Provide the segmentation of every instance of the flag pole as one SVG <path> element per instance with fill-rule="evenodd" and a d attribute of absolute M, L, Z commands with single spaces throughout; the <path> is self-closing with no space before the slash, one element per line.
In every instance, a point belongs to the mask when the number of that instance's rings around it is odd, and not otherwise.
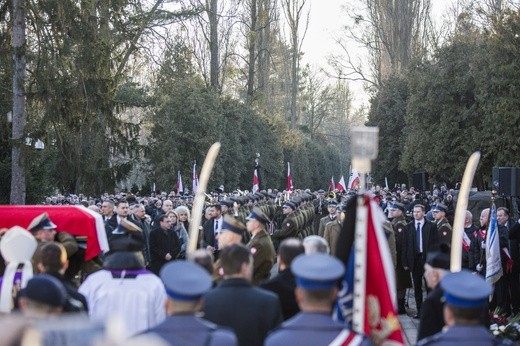
<path fill-rule="evenodd" d="M 187 250 L 187 254 L 192 253 L 196 250 L 199 232 L 199 228 L 201 221 L 201 217 L 204 205 L 205 195 L 207 185 L 212 170 L 221 146 L 220 142 L 215 142 L 210 148 L 207 154 L 204 162 L 202 168 L 197 189 L 194 200 L 192 211 L 193 218 L 190 223 L 189 238 L 189 242 Z"/>
<path fill-rule="evenodd" d="M 464 173 L 460 189 L 457 198 L 453 227 L 451 246 L 451 255 L 450 268 L 451 272 L 458 272 L 461 270 L 462 252 L 462 243 L 464 228 L 464 223 L 466 210 L 467 210 L 469 194 L 473 180 L 481 155 L 479 151 L 472 154 L 468 160 Z"/>

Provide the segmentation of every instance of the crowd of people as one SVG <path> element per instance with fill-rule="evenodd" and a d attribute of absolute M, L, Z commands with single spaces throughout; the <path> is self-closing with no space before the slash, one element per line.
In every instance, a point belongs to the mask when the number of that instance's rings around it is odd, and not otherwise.
<path fill-rule="evenodd" d="M 88 314 L 89 328 L 98 328 L 118 319 L 123 327 L 119 331 L 122 340 L 132 340 L 141 334 L 159 336 L 158 340 L 173 345 L 277 345 L 289 342 L 317 345 L 348 341 L 354 344 L 370 344 L 370 339 L 351 331 L 330 316 L 336 300 L 338 279 L 344 275 L 345 264 L 335 258 L 347 201 L 356 195 L 356 191 L 285 191 L 269 190 L 252 193 L 237 191 L 226 193 L 222 190 L 206 197 L 204 215 L 192 215 L 193 196 L 170 193 L 154 193 L 149 196 L 121 193 L 93 198 L 80 195 L 59 195 L 46 198 L 45 205 L 81 205 L 101 214 L 110 250 L 89 261 L 82 260 L 84 253 L 74 237 L 64 231 L 56 232 L 57 227 L 47 213 L 40 214 L 24 229 L 20 227 L 1 231 L 0 252 L 6 261 L 0 293 L 0 311 L 7 313 L 17 311 L 35 320 L 71 313 Z M 463 280 L 474 285 L 474 295 L 453 293 L 462 283 L 449 272 L 451 238 L 454 213 L 454 191 L 441 186 L 429 192 L 421 192 L 403 185 L 390 190 L 376 186 L 370 192 L 387 218 L 384 227 L 395 268 L 397 312 L 419 319 L 418 339 L 425 345 L 443 339 L 443 327 L 468 323 L 480 333 L 490 323 L 484 311 L 499 309 L 504 319 L 520 312 L 519 242 L 520 225 L 511 218 L 508 208 L 498 208 L 497 216 L 504 276 L 494 285 L 493 299 L 488 307 L 487 298 L 491 292 L 485 281 L 486 259 L 483 255 L 490 218 L 490 208 L 482 210 L 479 226 L 474 225 L 472 212 L 466 211 L 462 257 L 463 275 L 471 271 L 472 278 Z M 197 251 L 188 251 L 191 223 L 202 225 L 195 232 Z M 450 307 L 451 319 L 446 318 L 445 306 Z M 412 290 L 415 301 L 414 309 L 409 297 Z M 472 310 L 466 312 L 468 300 Z"/>

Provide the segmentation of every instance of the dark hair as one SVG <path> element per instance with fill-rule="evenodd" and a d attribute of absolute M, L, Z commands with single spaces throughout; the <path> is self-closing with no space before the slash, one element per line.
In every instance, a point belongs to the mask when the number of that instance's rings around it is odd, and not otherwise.
<path fill-rule="evenodd" d="M 279 255 L 284 264 L 289 267 L 292 262 L 294 258 L 301 254 L 305 253 L 305 249 L 302 242 L 296 238 L 287 238 L 281 242 L 280 246 L 278 250 Z"/>
<path fill-rule="evenodd" d="M 415 207 L 421 208 L 424 213 L 425 209 L 425 206 L 421 204 L 415 204 L 413 207 L 413 208 L 417 208 Z"/>
<path fill-rule="evenodd" d="M 251 253 L 249 249 L 242 245 L 238 244 L 234 244 L 228 246 L 221 250 L 220 257 L 220 261 L 225 275 L 231 275 L 240 273 L 243 264 L 249 264 L 251 261 Z"/>
<path fill-rule="evenodd" d="M 62 254 L 62 247 L 58 244 L 54 242 L 49 242 L 44 244 L 41 248 L 40 253 L 40 261 L 45 268 L 45 272 L 52 273 L 58 273 L 62 269 L 64 264 Z"/>
<path fill-rule="evenodd" d="M 167 214 L 162 214 L 158 216 L 157 216 L 156 220 L 159 222 L 163 222 L 164 220 L 164 219 L 168 218 Z"/>
<path fill-rule="evenodd" d="M 188 259 L 199 265 L 205 269 L 208 273 L 212 275 L 213 273 L 214 268 L 214 264 L 213 257 L 211 253 L 204 249 L 198 249 L 189 256 Z"/>
<path fill-rule="evenodd" d="M 221 212 L 222 210 L 221 205 L 219 204 L 214 204 L 210 206 L 212 207 L 210 208 L 214 208 L 218 211 Z"/>
<path fill-rule="evenodd" d="M 479 322 L 484 311 L 487 311 L 487 303 L 485 306 L 473 307 L 470 308 L 466 307 L 465 308 L 452 305 L 453 304 L 446 303 L 446 306 L 452 311 L 454 318 L 457 323 L 463 323 Z"/>

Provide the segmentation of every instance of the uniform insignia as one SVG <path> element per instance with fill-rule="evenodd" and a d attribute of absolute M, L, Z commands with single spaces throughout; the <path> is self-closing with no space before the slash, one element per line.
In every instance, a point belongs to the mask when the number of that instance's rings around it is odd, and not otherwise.
<path fill-rule="evenodd" d="M 288 222 L 286 226 L 288 227 L 292 224 L 289 223 Z"/>
<path fill-rule="evenodd" d="M 447 232 L 443 232 L 443 235 L 446 236 L 447 234 Z"/>
<path fill-rule="evenodd" d="M 250 251 L 251 253 L 253 256 L 257 251 L 257 249 L 253 247 L 253 249 L 252 247 Z"/>
<path fill-rule="evenodd" d="M 398 232 L 401 232 L 402 230 L 402 228 L 398 228 Z"/>

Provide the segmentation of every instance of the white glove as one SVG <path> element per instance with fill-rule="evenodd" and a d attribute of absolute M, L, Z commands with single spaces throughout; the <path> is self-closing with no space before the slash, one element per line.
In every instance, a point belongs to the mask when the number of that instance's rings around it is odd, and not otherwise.
<path fill-rule="evenodd" d="M 483 268 L 483 265 L 481 264 L 477 264 L 476 269 L 478 272 L 481 272 Z"/>
<path fill-rule="evenodd" d="M 482 241 L 481 244 L 481 248 L 483 249 L 487 248 L 486 247 L 485 241 Z"/>

